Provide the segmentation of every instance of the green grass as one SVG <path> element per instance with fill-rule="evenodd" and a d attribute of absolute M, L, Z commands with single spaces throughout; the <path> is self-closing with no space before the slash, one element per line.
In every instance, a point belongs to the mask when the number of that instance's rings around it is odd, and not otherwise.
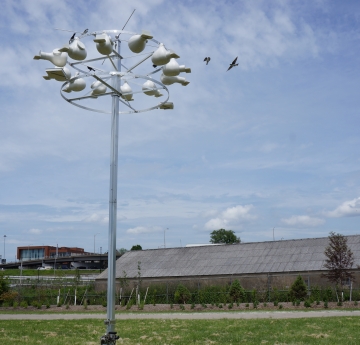
<path fill-rule="evenodd" d="M 273 319 L 259 320 L 232 320 L 228 319 L 214 320 L 117 320 L 116 329 L 121 339 L 116 343 L 132 345 L 139 344 L 169 344 L 173 345 L 194 344 L 199 345 L 204 344 L 224 344 L 228 345 L 243 344 L 276 344 L 280 345 L 291 344 L 303 345 L 320 344 L 341 344 L 354 345 L 360 343 L 360 317 L 328 317 L 330 318 L 302 319 L 291 319 L 277 320 Z M 79 344 L 94 345 L 100 343 L 99 339 L 106 330 L 102 320 L 68 320 L 34 321 L 12 320 L 10 321 L 0 321 L 0 338 L 2 344 L 20 344 L 25 343 L 29 345 L 58 345 Z"/>

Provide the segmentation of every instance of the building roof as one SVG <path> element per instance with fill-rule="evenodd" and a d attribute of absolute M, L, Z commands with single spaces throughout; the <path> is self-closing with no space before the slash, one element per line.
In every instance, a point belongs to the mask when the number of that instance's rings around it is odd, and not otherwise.
<path fill-rule="evenodd" d="M 116 278 L 124 277 L 125 271 L 127 278 L 135 278 L 138 274 L 138 262 L 141 262 L 141 278 L 148 278 L 205 276 L 250 274 L 313 271 L 323 270 L 325 258 L 324 251 L 328 244 L 328 237 L 316 238 L 290 240 L 246 243 L 218 246 L 185 247 L 134 251 L 127 252 L 116 261 Z M 360 264 L 360 234 L 346 237 L 348 241 L 348 246 L 353 252 L 355 261 L 353 268 Z M 106 279 L 108 271 L 104 271 L 96 279 Z"/>

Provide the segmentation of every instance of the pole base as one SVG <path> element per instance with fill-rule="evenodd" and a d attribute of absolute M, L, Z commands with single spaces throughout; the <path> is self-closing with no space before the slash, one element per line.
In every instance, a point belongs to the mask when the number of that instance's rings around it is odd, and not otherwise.
<path fill-rule="evenodd" d="M 118 333 L 116 332 L 108 332 L 107 334 L 103 335 L 100 339 L 100 344 L 103 345 L 116 345 L 116 340 L 120 339 L 119 338 L 119 336 L 115 335 Z"/>

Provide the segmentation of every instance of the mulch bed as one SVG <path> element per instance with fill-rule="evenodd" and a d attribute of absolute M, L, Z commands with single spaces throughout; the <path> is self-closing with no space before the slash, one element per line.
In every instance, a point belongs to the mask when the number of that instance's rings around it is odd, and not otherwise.
<path fill-rule="evenodd" d="M 336 302 L 328 302 L 328 308 L 324 308 L 324 302 L 320 302 L 320 304 L 312 303 L 310 308 L 306 308 L 303 301 L 299 306 L 294 306 L 292 302 L 280 302 L 275 307 L 273 302 L 268 302 L 267 304 L 259 303 L 255 309 L 253 303 L 240 303 L 238 306 L 235 302 L 232 306 L 230 304 L 215 305 L 207 304 L 206 307 L 197 303 L 196 305 L 186 304 L 182 305 L 176 304 L 171 305 L 167 304 L 155 304 L 157 305 L 148 304 L 144 305 L 143 309 L 139 309 L 139 307 L 135 305 L 128 309 L 126 306 L 121 306 L 117 305 L 114 309 L 118 312 L 205 312 L 214 311 L 218 312 L 223 311 L 244 311 L 248 310 L 255 311 L 268 311 L 281 310 L 285 311 L 294 310 L 318 310 L 335 309 L 340 310 L 344 309 L 349 310 L 349 309 L 358 310 L 360 309 L 360 304 L 356 305 L 352 302 L 343 302 L 342 306 L 338 306 Z M 60 307 L 54 305 L 47 309 L 44 305 L 40 309 L 30 306 L 27 308 L 15 307 L 0 307 L 0 313 L 3 311 L 21 311 L 28 312 L 32 311 L 41 312 L 93 312 L 106 312 L 107 308 L 100 305 L 77 306 L 71 305 L 64 305 Z"/>

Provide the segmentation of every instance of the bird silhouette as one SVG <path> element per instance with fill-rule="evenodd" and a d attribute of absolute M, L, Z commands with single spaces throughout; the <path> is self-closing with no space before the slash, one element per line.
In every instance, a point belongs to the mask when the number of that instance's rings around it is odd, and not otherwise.
<path fill-rule="evenodd" d="M 237 64 L 239 63 L 236 63 L 238 58 L 237 56 L 230 65 L 227 71 L 228 71 L 232 68 L 239 65 Z"/>
<path fill-rule="evenodd" d="M 206 61 L 206 65 L 208 65 L 208 64 L 211 59 L 210 57 L 205 57 L 204 61 Z"/>
<path fill-rule="evenodd" d="M 69 41 L 69 44 L 74 40 L 75 36 L 76 33 L 74 33 L 71 37 Z"/>
<path fill-rule="evenodd" d="M 88 31 L 88 29 L 85 29 L 83 33 L 80 35 L 85 35 Z"/>
<path fill-rule="evenodd" d="M 88 71 L 94 71 L 95 73 L 95 69 L 89 66 L 86 67 L 90 70 Z"/>

